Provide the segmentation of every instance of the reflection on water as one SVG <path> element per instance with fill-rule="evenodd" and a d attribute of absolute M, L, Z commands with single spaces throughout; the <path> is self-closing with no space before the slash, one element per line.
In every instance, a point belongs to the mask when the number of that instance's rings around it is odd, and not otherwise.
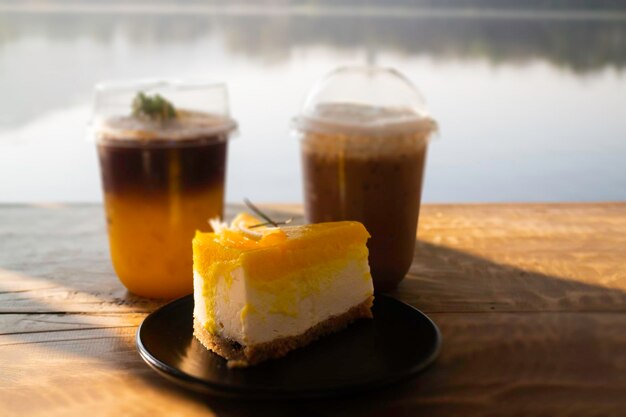
<path fill-rule="evenodd" d="M 273 16 L 60 13 L 52 14 L 4 13 L 0 17 L 0 125 L 0 201 L 76 200 L 99 200 L 99 182 L 93 146 L 83 140 L 92 86 L 99 79 L 208 74 L 229 82 L 234 116 L 241 122 L 241 135 L 231 145 L 228 200 L 235 201 L 246 195 L 259 201 L 300 201 L 300 183 L 297 144 L 289 135 L 288 122 L 314 80 L 338 64 L 373 63 L 398 67 L 420 86 L 442 128 L 441 137 L 431 148 L 425 191 L 425 201 L 573 200 L 625 199 L 626 195 L 626 121 L 626 19 L 510 19 L 417 16 L 407 17 L 277 15 Z"/>

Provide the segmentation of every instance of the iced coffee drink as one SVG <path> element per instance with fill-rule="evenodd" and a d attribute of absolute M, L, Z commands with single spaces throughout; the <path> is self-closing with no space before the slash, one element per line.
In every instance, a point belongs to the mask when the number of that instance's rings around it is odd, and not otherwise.
<path fill-rule="evenodd" d="M 345 77 L 356 71 L 361 76 L 363 71 L 375 71 L 365 77 L 365 85 L 359 86 L 361 100 L 346 100 L 343 95 L 325 93 L 333 84 L 333 74 L 322 89 L 315 92 L 316 97 L 327 98 L 321 101 L 315 99 L 303 116 L 296 120 L 301 133 L 301 146 L 304 180 L 305 210 L 308 222 L 318 222 L 345 220 L 357 220 L 363 222 L 372 237 L 367 244 L 370 251 L 369 260 L 376 291 L 392 290 L 405 276 L 413 260 L 424 170 L 428 140 L 435 126 L 434 121 L 412 102 L 403 103 L 400 93 L 399 104 L 368 102 L 362 94 L 367 88 L 367 82 L 375 83 L 379 77 L 397 77 L 396 72 L 369 68 L 340 70 L 338 83 L 345 89 Z M 401 78 L 396 82 L 410 91 L 405 79 Z M 393 87 L 399 88 L 392 80 L 387 92 L 393 95 Z M 375 91 L 374 96 L 381 97 Z"/>
<path fill-rule="evenodd" d="M 103 118 L 96 129 L 98 155 L 100 162 L 111 257 L 117 275 L 130 292 L 143 296 L 161 298 L 172 298 L 192 292 L 192 252 L 191 241 L 196 230 L 210 231 L 209 218 L 222 216 L 223 210 L 227 147 L 227 139 L 235 124 L 227 115 L 177 108 L 162 96 L 142 94 L 136 96 L 127 114 L 115 115 Z"/>

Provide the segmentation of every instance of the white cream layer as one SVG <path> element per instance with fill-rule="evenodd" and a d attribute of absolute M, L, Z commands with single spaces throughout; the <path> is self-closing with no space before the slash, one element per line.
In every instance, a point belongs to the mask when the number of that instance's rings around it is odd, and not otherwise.
<path fill-rule="evenodd" d="M 351 260 L 332 277 L 326 277 L 322 286 L 295 304 L 297 310 L 288 313 L 276 312 L 273 294 L 265 291 L 250 283 L 243 268 L 239 267 L 231 273 L 232 280 L 224 276 L 217 277 L 217 288 L 214 309 L 214 314 L 218 335 L 245 345 L 253 345 L 270 341 L 284 337 L 300 335 L 316 324 L 333 316 L 343 314 L 351 308 L 363 302 L 374 293 L 371 279 L 366 279 L 365 274 L 369 273 L 369 266 L 366 258 L 362 260 Z M 204 325 L 208 319 L 207 302 L 203 295 L 205 279 L 198 272 L 194 270 L 194 317 Z"/>

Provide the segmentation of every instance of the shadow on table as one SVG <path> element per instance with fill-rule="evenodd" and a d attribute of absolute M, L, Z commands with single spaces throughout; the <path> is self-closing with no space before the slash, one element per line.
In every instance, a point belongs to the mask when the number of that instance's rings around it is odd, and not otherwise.
<path fill-rule="evenodd" d="M 419 377 L 417 379 L 385 388 L 380 390 L 334 399 L 321 399 L 282 401 L 248 401 L 231 399 L 213 398 L 206 400 L 211 410 L 220 417 L 233 417 L 254 415 L 279 417 L 284 416 L 322 416 L 326 415 L 341 416 L 375 416 L 379 415 L 390 416 L 400 415 L 409 409 L 403 411 L 399 408 L 394 407 L 394 403 L 402 400 L 402 398 L 409 397 L 419 388 Z M 415 408 L 412 413 L 417 414 Z"/>
<path fill-rule="evenodd" d="M 551 265 L 536 264 L 538 268 L 560 269 L 566 277 L 546 274 L 499 263 L 471 254 L 454 249 L 417 240 L 415 260 L 405 279 L 392 294 L 426 312 L 492 312 L 539 311 L 626 311 L 626 294 L 623 290 L 601 286 L 589 282 L 609 280 L 611 275 L 603 275 L 601 271 L 586 266 L 585 262 L 565 254 L 562 258 L 553 260 Z M 512 262 L 525 260 L 512 258 Z"/>

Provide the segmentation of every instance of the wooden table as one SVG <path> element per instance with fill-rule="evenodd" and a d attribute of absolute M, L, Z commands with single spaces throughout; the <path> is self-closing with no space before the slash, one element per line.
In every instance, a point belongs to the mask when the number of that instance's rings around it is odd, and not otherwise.
<path fill-rule="evenodd" d="M 413 381 L 362 396 L 335 400 L 278 403 L 229 400 L 189 393 L 163 379 L 145 365 L 135 350 L 135 331 L 142 318 L 160 303 L 129 295 L 115 277 L 110 264 L 101 207 L 96 205 L 49 206 L 0 205 L 0 416 L 193 415 L 313 415 L 340 414 L 452 416 L 457 415 L 562 415 L 575 416 L 626 415 L 626 203 L 584 204 L 429 205 L 423 208 L 414 263 L 409 275 L 394 295 L 428 313 L 441 328 L 444 342 L 438 362 Z M 273 210 L 299 214 L 299 206 L 274 206 Z"/>

